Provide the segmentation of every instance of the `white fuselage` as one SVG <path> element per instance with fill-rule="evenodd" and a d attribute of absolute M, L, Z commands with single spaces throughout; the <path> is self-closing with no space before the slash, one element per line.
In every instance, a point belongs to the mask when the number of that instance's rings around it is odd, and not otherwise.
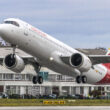
<path fill-rule="evenodd" d="M 0 28 L 1 37 L 8 42 L 12 44 L 14 44 L 18 46 L 18 48 L 19 48 L 37 58 L 38 62 L 40 62 L 40 64 L 52 70 L 62 74 L 71 76 L 75 77 L 81 74 L 80 71 L 73 67 L 68 65 L 63 62 L 62 61 L 59 57 L 60 56 L 70 56 L 74 53 L 80 53 L 80 52 L 74 49 L 59 41 L 47 34 L 28 24 L 27 23 L 17 19 L 20 25 L 20 27 L 17 27 L 10 24 L 0 24 L 2 25 Z M 107 72 L 107 68 L 101 64 L 94 66 L 94 69 L 92 68 L 86 72 L 82 73 L 87 76 L 88 80 L 87 84 L 88 83 L 94 84 L 96 83 L 103 79 Z"/>

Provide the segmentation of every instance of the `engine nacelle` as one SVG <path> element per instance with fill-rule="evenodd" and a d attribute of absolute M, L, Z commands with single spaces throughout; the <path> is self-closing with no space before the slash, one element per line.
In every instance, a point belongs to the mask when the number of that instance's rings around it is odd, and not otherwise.
<path fill-rule="evenodd" d="M 6 56 L 3 62 L 5 66 L 5 67 L 15 72 L 19 73 L 23 70 L 25 66 L 24 62 L 22 58 L 15 54 L 10 54 Z"/>
<path fill-rule="evenodd" d="M 92 64 L 89 58 L 85 55 L 78 53 L 76 53 L 71 56 L 69 62 L 70 60 L 70 65 L 73 66 L 73 67 L 78 69 L 83 72 L 87 71 L 91 68 Z"/>

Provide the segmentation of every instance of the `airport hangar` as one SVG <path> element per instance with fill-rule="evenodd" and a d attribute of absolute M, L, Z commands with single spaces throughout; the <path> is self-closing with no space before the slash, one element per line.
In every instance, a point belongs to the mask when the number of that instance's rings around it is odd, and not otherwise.
<path fill-rule="evenodd" d="M 38 73 L 43 76 L 44 80 L 43 84 L 34 84 L 32 83 L 32 79 L 33 75 L 36 75 L 36 73 L 35 69 L 33 65 L 29 63 L 25 64 L 25 69 L 20 73 L 16 73 L 8 69 L 3 66 L 3 62 L 0 62 L 0 93 L 7 93 L 8 95 L 17 94 L 22 95 L 26 94 L 35 96 L 38 95 L 48 95 L 52 94 L 63 95 L 71 95 L 80 94 L 86 96 L 88 96 L 91 91 L 95 89 L 95 90 L 100 89 L 107 94 L 109 94 L 110 89 L 110 85 L 102 85 L 99 87 L 98 85 L 82 84 L 78 84 L 75 82 L 75 78 L 68 76 L 62 75 L 58 73 L 56 73 L 44 67 L 42 67 L 40 72 Z M 91 49 L 87 49 L 83 50 L 79 49 L 78 50 L 83 52 L 87 54 L 97 54 L 95 53 L 101 54 L 105 54 L 105 50 L 102 48 L 98 49 L 93 49 L 91 52 Z M 2 59 L 7 55 L 10 53 L 12 53 L 12 48 L 8 47 L 0 47 L 0 59 Z M 16 49 L 16 54 L 20 56 L 28 58 L 30 55 L 18 49 Z"/>

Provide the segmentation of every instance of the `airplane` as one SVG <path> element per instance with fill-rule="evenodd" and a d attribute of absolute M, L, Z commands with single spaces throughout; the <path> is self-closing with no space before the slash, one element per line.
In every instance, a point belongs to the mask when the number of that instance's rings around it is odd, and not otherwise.
<path fill-rule="evenodd" d="M 60 73 L 64 75 L 68 75 L 76 78 L 76 82 L 79 83 L 98 84 L 109 84 L 110 82 L 110 57 L 108 52 L 107 55 L 87 55 L 67 45 L 47 34 L 38 29 L 22 20 L 15 18 L 9 18 L 4 20 L 2 24 L 0 24 L 0 36 L 6 41 L 10 43 L 14 51 L 10 54 L 6 55 L 2 63 L 6 66 L 5 67 L 15 72 L 19 73 L 24 69 L 25 65 L 24 61 L 26 60 L 15 53 L 16 49 L 17 48 L 18 48 L 24 51 L 33 56 L 34 57 L 30 57 L 31 60 L 33 58 L 36 65 L 35 66 L 37 73 L 39 72 L 41 67 L 46 67 L 56 72 Z M 43 82 L 43 78 L 37 74 L 35 75 L 37 76 L 33 76 L 32 82 L 35 84 L 39 83 L 40 84 L 44 83 Z"/>

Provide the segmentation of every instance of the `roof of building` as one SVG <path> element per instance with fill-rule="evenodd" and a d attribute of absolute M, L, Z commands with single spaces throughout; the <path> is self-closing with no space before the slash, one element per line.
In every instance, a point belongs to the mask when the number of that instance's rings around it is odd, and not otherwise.
<path fill-rule="evenodd" d="M 104 48 L 100 48 L 88 49 L 82 49 L 78 48 L 77 50 L 86 54 L 87 55 L 105 55 L 107 52 L 108 51 Z"/>

